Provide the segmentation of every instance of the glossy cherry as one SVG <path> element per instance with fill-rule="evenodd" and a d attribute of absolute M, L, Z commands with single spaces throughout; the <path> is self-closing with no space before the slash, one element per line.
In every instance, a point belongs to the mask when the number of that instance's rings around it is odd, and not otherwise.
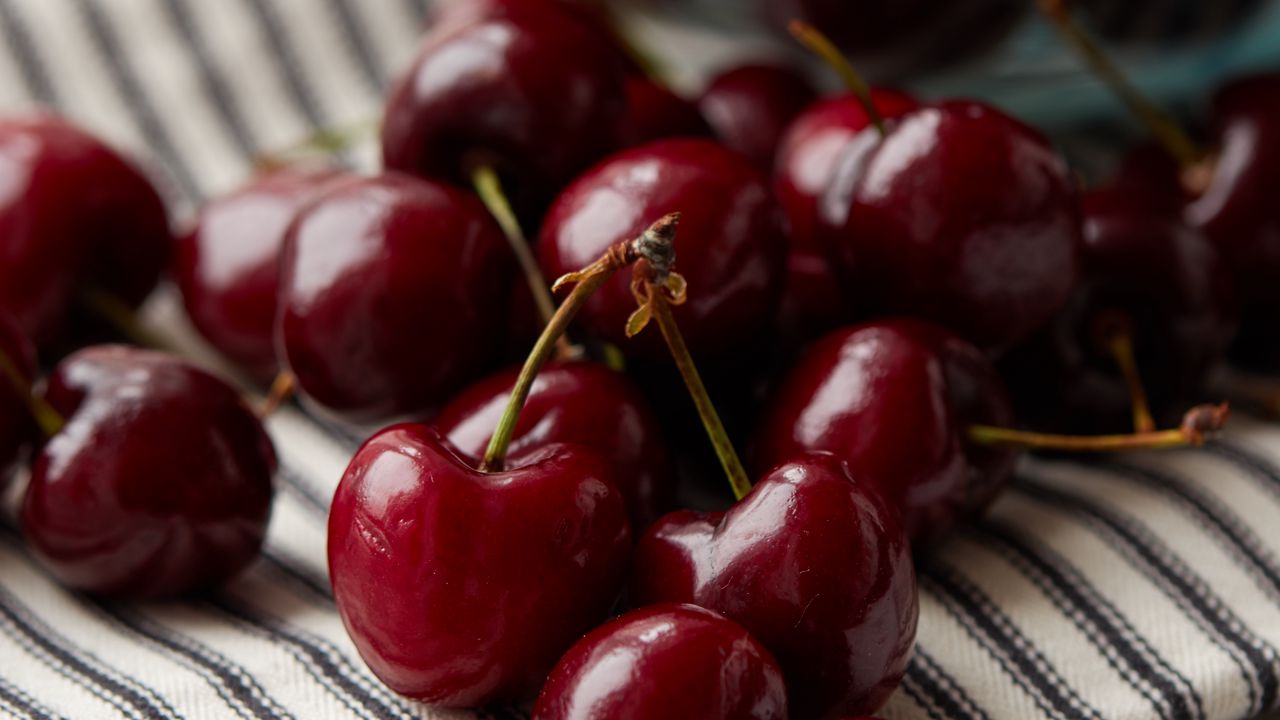
<path fill-rule="evenodd" d="M 661 604 L 632 611 L 598 628 L 576 643 L 555 666 L 533 710 L 533 720 L 784 720 L 787 716 L 786 692 L 781 671 L 771 654 L 742 627 L 714 612 L 688 604 Z"/>
<path fill-rule="evenodd" d="M 1078 196 L 1065 164 L 1039 132 L 991 107 L 974 101 L 951 100 L 903 115 L 883 139 L 868 129 L 847 146 L 820 206 L 823 237 L 856 309 L 864 313 L 913 315 L 940 323 L 987 350 L 1000 351 L 1025 338 L 1046 323 L 1063 306 L 1076 282 L 1081 235 Z"/>
<path fill-rule="evenodd" d="M 696 104 L 678 95 L 661 83 L 641 75 L 628 76 L 626 83 L 627 111 L 621 119 L 619 131 L 619 148 L 626 148 L 665 138 L 684 137 L 705 137 L 711 135 L 711 130 Z"/>
<path fill-rule="evenodd" d="M 966 441 L 965 430 L 971 424 L 1010 426 L 1014 417 L 1005 387 L 988 359 L 973 346 L 939 327 L 913 319 L 886 319 L 838 330 L 817 341 L 789 370 L 762 416 L 753 451 L 754 466 L 765 469 L 809 451 L 829 451 L 848 463 L 851 473 L 862 482 L 876 483 L 887 499 L 901 511 L 905 528 L 918 545 L 938 538 L 963 519 L 981 511 L 1010 478 L 1015 451 L 977 447 Z"/>
<path fill-rule="evenodd" d="M 614 482 L 624 498 L 633 528 L 644 528 L 670 507 L 675 495 L 674 477 L 663 439 L 663 430 L 641 391 L 623 375 L 594 362 L 561 362 L 548 364 L 539 373 L 522 410 L 509 451 L 517 465 L 520 457 L 553 443 L 574 443 L 590 447 L 612 463 Z M 519 368 L 511 368 L 484 379 L 456 396 L 435 418 L 434 425 L 463 456 L 477 462 L 483 455 L 517 378 Z"/>
<path fill-rule="evenodd" d="M 1132 403 L 1128 384 L 1109 345 L 1108 333 L 1127 332 L 1150 410 L 1158 424 L 1175 423 L 1185 409 L 1199 399 L 1207 373 L 1222 358 L 1235 330 L 1237 305 L 1229 271 L 1219 254 L 1200 234 L 1164 213 L 1143 208 L 1127 190 L 1101 189 L 1086 194 L 1083 204 L 1085 215 L 1081 281 L 1058 318 L 1002 360 L 1001 369 L 1018 404 L 1020 419 L 1034 427 L 1085 432 L 1122 431 L 1132 426 Z"/>
<path fill-rule="evenodd" d="M 187 314 L 200 333 L 227 358 L 259 379 L 269 379 L 279 368 L 274 345 L 274 330 L 279 282 L 280 253 L 289 224 L 307 202 L 314 198 L 320 190 L 346 175 L 333 168 L 283 168 L 265 173 L 234 192 L 206 203 L 190 230 L 179 239 L 172 273 L 182 292 Z"/>
<path fill-rule="evenodd" d="M 395 425 L 376 434 L 357 451 L 337 488 L 329 518 L 328 560 L 337 608 L 357 649 L 376 675 L 396 692 L 428 702 L 452 706 L 475 706 L 501 700 L 518 700 L 534 695 L 559 655 L 605 615 L 619 593 L 631 544 L 622 497 L 612 484 L 609 463 L 587 447 L 553 444 L 524 456 L 514 469 L 488 474 L 472 469 L 435 431 L 422 425 Z"/>
<path fill-rule="evenodd" d="M 36 431 L 25 398 L 20 394 L 24 391 L 16 387 L 11 377 L 0 366 L 0 490 L 6 485 L 22 451 L 31 441 Z M 4 312 L 0 310 L 0 352 L 17 373 L 19 379 L 25 383 L 28 393 L 35 379 L 37 370 L 35 352 L 30 342 Z"/>
<path fill-rule="evenodd" d="M 277 456 L 259 420 L 229 384 L 171 355 L 121 346 L 94 346 L 65 358 L 49 376 L 43 397 L 65 418 L 65 427 L 47 440 L 34 459 L 21 513 L 23 532 L 39 559 L 65 586 L 97 594 L 140 598 L 179 595 L 215 586 L 240 572 L 258 555 L 270 513 Z"/>
<path fill-rule="evenodd" d="M 42 349 L 65 339 L 81 298 L 77 295 L 89 286 L 134 307 L 154 288 L 169 258 L 172 241 L 165 208 L 151 183 L 131 164 L 88 133 L 55 116 L 44 114 L 0 120 L 0 308 L 9 313 L 20 329 Z"/>
<path fill-rule="evenodd" d="M 791 460 L 768 473 L 747 496 L 725 513 L 675 512 L 658 521 L 638 543 L 632 585 L 635 603 L 688 602 L 719 612 L 744 627 L 770 650 L 783 668 L 793 717 L 824 718 L 875 711 L 889 696 L 904 673 L 916 635 L 917 591 L 909 544 L 897 514 L 872 485 L 853 477 L 845 464 L 831 454 L 813 454 Z"/>
<path fill-rule="evenodd" d="M 764 176 L 739 155 L 709 140 L 662 140 L 613 155 L 582 175 L 562 193 L 546 216 L 539 245 L 540 261 L 546 277 L 557 277 L 589 263 L 614 244 L 638 235 L 652 219 L 678 210 L 682 215 L 677 253 L 680 272 L 696 290 L 675 312 L 693 352 L 700 357 L 723 356 L 746 344 L 775 313 L 782 288 L 787 245 L 781 212 Z M 593 332 L 639 357 L 666 358 L 666 353 L 656 333 L 629 342 L 624 334 L 627 320 L 636 307 L 627 276 L 612 278 L 587 304 L 579 318 Z"/>
<path fill-rule="evenodd" d="M 712 79 L 699 100 L 699 108 L 720 141 L 728 147 L 746 156 L 761 169 L 767 171 L 772 169 L 779 142 L 793 118 L 817 98 L 817 94 L 805 76 L 793 68 L 772 64 L 746 64 L 725 70 Z"/>
<path fill-rule="evenodd" d="M 442 402 L 461 385 L 477 378 L 497 362 L 513 273 L 511 253 L 499 228 L 476 198 L 449 186 L 394 173 L 333 184 L 303 211 L 290 227 L 282 254 L 277 341 L 281 355 L 305 396 L 332 412 L 358 423 L 424 411 Z"/>
<path fill-rule="evenodd" d="M 386 168 L 463 184 L 476 163 L 490 163 L 504 177 L 517 209 L 535 211 L 574 175 L 615 147 L 616 130 L 626 106 L 623 69 L 618 49 L 596 24 L 583 20 L 581 10 L 561 1 L 485 2 L 427 33 L 416 59 L 390 92 L 384 115 L 381 147 Z"/>

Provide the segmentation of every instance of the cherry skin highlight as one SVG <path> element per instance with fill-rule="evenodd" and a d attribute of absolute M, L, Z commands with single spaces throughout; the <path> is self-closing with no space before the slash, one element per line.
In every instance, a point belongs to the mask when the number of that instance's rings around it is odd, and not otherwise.
<path fill-rule="evenodd" d="M 299 214 L 288 232 L 282 253 L 277 341 L 281 359 L 293 373 L 304 396 L 329 411 L 351 421 L 366 422 L 424 411 L 445 401 L 456 388 L 480 376 L 498 360 L 513 274 L 512 254 L 501 232 L 477 198 L 449 186 L 396 174 L 359 178 L 332 185 Z"/>
<path fill-rule="evenodd" d="M 620 591 L 631 542 L 622 498 L 611 482 L 609 463 L 587 447 L 552 444 L 522 457 L 520 466 L 490 475 L 473 469 L 431 428 L 406 423 L 388 428 L 371 437 L 355 454 L 337 490 L 329 517 L 328 552 L 330 574 L 339 613 L 358 651 L 376 675 L 396 692 L 421 701 L 450 706 L 477 706 L 498 701 L 523 699 L 536 693 L 554 663 L 572 643 L 604 617 Z"/>
<path fill-rule="evenodd" d="M 991 107 L 976 102 L 952 100 L 903 115 L 883 139 L 866 130 L 847 146 L 820 206 L 822 233 L 836 270 L 849 291 L 853 307 L 865 314 L 906 314 L 934 321 L 950 328 L 985 350 L 998 352 L 1025 338 L 1048 321 L 1063 306 L 1076 282 L 1081 229 L 1078 196 L 1065 164 L 1037 131 Z"/>
<path fill-rule="evenodd" d="M 77 295 L 89 285 L 132 307 L 141 303 L 154 287 L 168 261 L 173 243 L 165 207 L 151 183 L 131 164 L 92 135 L 51 114 L 40 114 L 0 120 L 0 251 L 0 309 L 8 312 L 21 331 L 42 349 L 69 340 L 72 322 L 84 322 Z"/>
<path fill-rule="evenodd" d="M 664 444 L 662 427 L 639 388 L 624 375 L 594 362 L 555 362 L 541 368 L 520 415 L 508 453 L 518 465 L 520 457 L 553 443 L 573 443 L 590 447 L 612 463 L 614 481 L 626 503 L 633 528 L 644 528 L 672 505 L 675 492 L 673 470 Z M 519 369 L 511 368 L 485 378 L 455 397 L 434 420 L 434 425 L 463 456 L 475 461 L 482 457 L 513 388 Z"/>
<path fill-rule="evenodd" d="M 792 119 L 817 98 L 817 94 L 804 75 L 787 66 L 766 64 L 747 64 L 728 69 L 713 78 L 699 100 L 699 108 L 721 142 L 750 159 L 756 166 L 765 171 L 771 170 L 779 142 Z"/>
<path fill-rule="evenodd" d="M 693 353 L 701 357 L 722 357 L 747 344 L 776 311 L 782 287 L 787 242 L 781 212 L 764 176 L 741 157 L 710 140 L 679 139 L 655 142 L 615 154 L 582 175 L 562 193 L 548 213 L 539 244 L 540 262 L 545 276 L 555 278 L 593 262 L 612 245 L 639 235 L 653 219 L 675 211 L 682 213 L 677 251 L 679 271 L 693 289 L 686 304 L 672 308 Z M 657 332 L 628 341 L 624 327 L 637 304 L 629 288 L 630 277 L 620 273 L 600 289 L 583 309 L 578 319 L 593 332 L 638 357 L 666 360 L 667 352 Z"/>
<path fill-rule="evenodd" d="M 742 627 L 714 612 L 688 604 L 662 604 L 634 610 L 592 631 L 568 650 L 552 672 L 533 710 L 534 720 L 784 720 L 787 716 L 786 694 L 781 671 L 770 653 Z"/>
<path fill-rule="evenodd" d="M 181 289 L 188 317 L 203 336 L 228 359 L 260 380 L 270 379 L 279 369 L 273 340 L 279 282 L 280 253 L 289 224 L 304 206 L 326 186 L 346 176 L 341 170 L 323 168 L 284 168 L 261 175 L 234 192 L 206 203 L 192 228 L 179 239 L 172 274 Z"/>
<path fill-rule="evenodd" d="M 31 477 L 21 509 L 22 531 L 42 564 L 68 588 L 114 597 L 146 598 L 182 595 L 216 586 L 242 571 L 259 553 L 270 513 L 277 456 L 259 420 L 229 384 L 171 355 L 121 346 L 94 346 L 63 359 L 48 379 L 44 397 L 66 420 L 65 428 L 48 439 L 33 460 Z"/>
<path fill-rule="evenodd" d="M 874 483 L 901 514 L 908 533 L 917 546 L 936 540 L 963 520 L 982 511 L 1009 479 L 1016 451 L 977 447 L 966 441 L 965 430 L 971 424 L 1010 426 L 1014 419 L 1007 392 L 991 363 L 979 350 L 942 328 L 914 319 L 886 319 L 838 330 L 817 341 L 792 367 L 773 396 L 755 436 L 754 466 L 766 469 L 810 451 L 828 451 L 842 459 L 860 482 Z"/>
<path fill-rule="evenodd" d="M 847 466 L 833 455 L 816 453 L 791 460 L 767 473 L 747 496 L 724 513 L 675 512 L 658 521 L 638 543 L 632 578 L 633 602 L 639 606 L 662 602 L 688 602 L 713 610 L 742 625 L 772 653 L 783 669 L 792 716 L 823 718 L 874 711 L 890 696 L 902 677 L 914 643 L 918 610 L 916 582 L 908 540 L 896 513 L 873 486 L 852 477 Z"/>

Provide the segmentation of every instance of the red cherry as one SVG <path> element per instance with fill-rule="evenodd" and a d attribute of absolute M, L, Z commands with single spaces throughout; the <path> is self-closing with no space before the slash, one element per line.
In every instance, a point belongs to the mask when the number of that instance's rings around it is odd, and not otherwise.
<path fill-rule="evenodd" d="M 772 168 L 779 142 L 791 120 L 816 99 L 816 92 L 805 77 L 794 69 L 782 65 L 748 64 L 728 69 L 715 77 L 704 91 L 699 101 L 701 112 L 723 144 L 747 157 L 758 167 L 767 172 Z"/>
<path fill-rule="evenodd" d="M 534 720 L 615 720 L 621 718 L 679 720 L 779 720 L 787 718 L 786 695 L 781 671 L 770 653 L 742 627 L 716 613 L 689 604 L 664 604 L 633 611 L 596 629 L 575 644 L 558 663 L 542 691 L 533 712 Z"/>
<path fill-rule="evenodd" d="M 201 334 L 229 359 L 261 380 L 271 378 L 278 370 L 273 335 L 278 290 L 280 252 L 288 226 L 300 209 L 326 186 L 346 175 L 333 168 L 284 168 L 257 177 L 239 190 L 205 204 L 191 230 L 179 239 L 172 273 L 182 292 L 188 315 Z"/>
<path fill-rule="evenodd" d="M 619 146 L 624 149 L 656 140 L 675 137 L 703 137 L 711 135 L 711 129 L 695 104 L 676 94 L 662 84 L 644 76 L 635 75 L 628 77 L 626 82 L 627 110 L 622 118 L 619 133 Z"/>
<path fill-rule="evenodd" d="M 824 234 L 835 265 L 860 312 L 915 315 L 945 325 L 986 350 L 1001 350 L 1023 339 L 1046 323 L 1063 305 L 1076 282 L 1081 218 L 1074 183 L 1063 161 L 1037 131 L 991 107 L 975 102 L 954 100 L 908 113 L 881 139 L 873 130 L 863 131 L 845 150 L 820 209 Z"/>
<path fill-rule="evenodd" d="M 693 352 L 701 356 L 723 356 L 748 343 L 776 311 L 785 265 L 786 239 L 780 210 L 763 175 L 739 155 L 707 140 L 669 140 L 656 142 L 616 154 L 585 173 L 561 194 L 546 217 L 539 246 L 541 266 L 546 277 L 557 277 L 588 264 L 613 244 L 638 235 L 653 218 L 677 211 L 682 214 L 678 258 L 679 270 L 693 289 L 687 303 L 674 309 Z M 629 277 L 613 277 L 588 303 L 580 316 L 584 324 L 603 338 L 643 357 L 660 358 L 667 354 L 656 333 L 628 342 L 624 330 L 637 304 L 629 288 Z"/>
<path fill-rule="evenodd" d="M 8 375 L 4 367 L 0 365 L 0 490 L 7 484 L 21 452 L 30 442 L 36 432 L 26 400 Z M 28 391 L 36 376 L 37 369 L 35 351 L 30 342 L 4 312 L 0 312 L 0 363 L 8 362 L 26 384 Z"/>
<path fill-rule="evenodd" d="M 137 169 L 91 135 L 53 115 L 39 115 L 0 120 L 0 238 L 0 308 L 8 312 L 21 330 L 42 349 L 65 338 L 78 293 L 91 286 L 135 307 L 151 292 L 168 260 L 172 242 L 165 208 L 152 185 Z"/>
<path fill-rule="evenodd" d="M 356 452 L 336 491 L 329 519 L 328 551 L 329 567 L 338 609 L 355 646 L 377 676 L 398 693 L 428 702 L 452 706 L 474 706 L 500 700 L 520 700 L 537 691 L 558 656 L 607 613 L 621 585 L 630 542 L 623 500 L 612 484 L 609 464 L 594 452 L 579 446 L 553 444 L 523 457 L 521 466 L 491 475 L 470 468 L 435 431 L 421 425 L 397 425 L 377 433 Z"/>
<path fill-rule="evenodd" d="M 720 613 L 743 626 L 773 653 L 784 671 L 793 717 L 822 717 L 873 711 L 889 697 L 903 675 L 916 636 L 917 590 L 908 541 L 895 512 L 871 486 L 855 481 L 843 463 L 830 454 L 811 454 L 778 467 L 762 479 L 747 496 L 727 512 L 707 514 L 683 511 L 668 515 L 650 528 L 638 545 L 633 578 L 636 603 L 690 602 Z"/>
<path fill-rule="evenodd" d="M 282 360 L 294 374 L 303 393 L 326 409 L 355 421 L 369 421 L 424 411 L 444 401 L 460 385 L 481 375 L 498 359 L 513 273 L 510 251 L 499 228 L 476 198 L 449 186 L 395 174 L 355 179 L 332 185 L 299 214 L 288 233 L 282 253 L 277 336 Z"/>
<path fill-rule="evenodd" d="M 593 448 L 612 463 L 614 480 L 626 503 L 633 528 L 644 528 L 669 508 L 674 497 L 674 477 L 663 441 L 662 428 L 641 391 L 623 375 L 591 361 L 550 363 L 539 372 L 519 417 L 508 453 L 519 463 L 519 457 L 553 443 L 574 443 Z M 453 399 L 435 419 L 435 426 L 464 457 L 477 461 L 482 457 L 517 379 L 518 368 L 511 368 L 484 379 Z"/>
<path fill-rule="evenodd" d="M 23 532 L 41 561 L 60 581 L 71 588 L 110 596 L 150 597 L 178 595 L 217 585 L 241 571 L 258 555 L 270 513 L 276 458 L 272 445 L 260 422 L 231 385 L 171 355 L 121 346 L 96 346 L 77 352 L 59 363 L 48 380 L 44 398 L 67 420 L 63 429 L 50 437 L 35 458 L 21 513 Z"/>
<path fill-rule="evenodd" d="M 977 349 L 941 328 L 913 319 L 890 319 L 838 330 L 817 341 L 789 371 L 774 396 L 758 430 L 754 450 L 756 467 L 768 468 L 810 451 L 830 451 L 847 463 L 854 477 L 877 484 L 887 499 L 902 512 L 903 522 L 914 542 L 923 543 L 936 539 L 964 518 L 980 512 L 1010 478 L 1015 450 L 978 447 L 966 441 L 965 429 L 972 424 L 1006 427 L 1014 422 L 1006 390 L 988 359 Z"/>

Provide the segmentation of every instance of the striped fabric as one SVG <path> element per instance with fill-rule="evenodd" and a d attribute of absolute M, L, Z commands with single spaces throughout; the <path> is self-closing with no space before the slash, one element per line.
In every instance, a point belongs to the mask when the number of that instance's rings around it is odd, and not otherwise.
<path fill-rule="evenodd" d="M 1129 455 L 1091 464 L 1035 460 L 1022 464 L 1017 482 L 980 526 L 956 536 L 923 565 L 920 642 L 906 679 L 883 713 L 888 718 L 1152 718 L 1230 719 L 1256 717 L 1277 706 L 1280 633 L 1280 427 L 1243 418 L 1222 443 L 1203 450 Z M 287 408 L 268 422 L 282 459 L 278 499 L 263 560 L 222 592 L 196 603 L 137 605 L 98 601 L 64 592 L 31 562 L 9 512 L 0 530 L 0 715 L 24 718 L 295 718 L 299 720 L 477 717 L 476 713 L 441 711 L 397 698 L 365 670 L 337 619 L 326 576 L 324 532 L 327 502 L 357 440 Z M 318 126 L 357 122 L 376 116 L 386 79 L 409 55 L 426 9 L 424 0 L 0 0 L 0 106 L 6 113 L 38 103 L 54 106 L 147 161 L 180 214 L 245 179 L 253 153 L 287 144 Z M 150 306 L 148 316 L 190 353 L 215 363 L 183 323 L 169 291 Z M 346 159 L 371 168 L 372 147 L 362 147 Z M 525 711 L 503 708 L 480 712 L 478 717 L 522 717 Z"/>

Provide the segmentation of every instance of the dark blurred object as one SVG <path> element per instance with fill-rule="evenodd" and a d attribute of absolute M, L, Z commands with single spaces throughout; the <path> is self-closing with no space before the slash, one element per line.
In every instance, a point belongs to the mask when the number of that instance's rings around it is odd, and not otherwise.
<path fill-rule="evenodd" d="M 1201 0 L 1074 0 L 1084 11 L 1090 26 L 1107 38 L 1118 41 L 1162 43 L 1172 41 L 1183 42 L 1206 41 L 1218 38 L 1233 30 L 1263 4 L 1260 0 L 1215 0 L 1208 2 Z"/>

